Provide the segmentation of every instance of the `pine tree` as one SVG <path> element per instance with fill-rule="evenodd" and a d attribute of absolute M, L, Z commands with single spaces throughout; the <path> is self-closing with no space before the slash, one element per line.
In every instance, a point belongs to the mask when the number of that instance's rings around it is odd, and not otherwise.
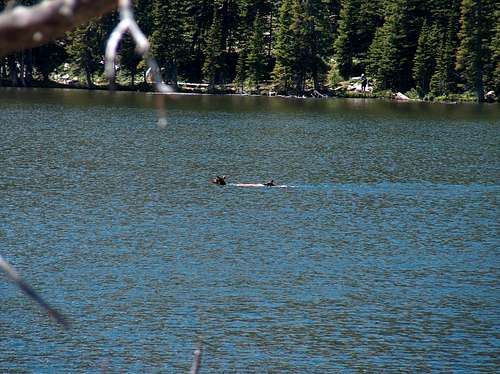
<path fill-rule="evenodd" d="M 455 64 L 456 50 L 458 42 L 457 36 L 458 32 L 459 6 L 459 0 L 454 0 L 450 8 L 443 7 L 438 14 L 446 14 L 440 17 L 446 20 L 440 21 L 438 17 L 435 17 L 436 21 L 443 23 L 443 29 L 440 42 L 438 44 L 436 68 L 430 83 L 430 90 L 434 95 L 441 96 L 446 96 L 452 92 L 456 91 L 457 77 L 455 69 Z"/>
<path fill-rule="evenodd" d="M 293 81 L 296 94 L 301 95 L 304 90 L 305 86 L 307 72 L 310 64 L 309 58 L 310 56 L 309 49 L 311 46 L 307 37 L 311 26 L 308 13 L 304 3 L 299 0 L 293 2 L 292 7 L 292 23 L 290 29 L 291 34 L 293 37 L 291 67 L 290 65 L 293 75 Z"/>
<path fill-rule="evenodd" d="M 373 39 L 376 30 L 383 22 L 382 4 L 381 0 L 344 0 L 342 4 L 337 38 L 335 40 L 334 46 L 336 63 L 342 76 L 346 79 L 350 77 L 354 72 L 354 67 L 353 63 L 355 58 L 364 58 Z M 360 73 L 359 66 L 355 72 Z"/>
<path fill-rule="evenodd" d="M 33 50 L 33 65 L 37 73 L 41 75 L 44 83 L 46 86 L 49 82 L 49 75 L 60 65 L 67 59 L 67 55 L 61 42 L 52 42 L 34 49 Z"/>
<path fill-rule="evenodd" d="M 402 73 L 402 64 L 400 63 L 397 45 L 395 38 L 396 32 L 391 32 L 394 27 L 395 22 L 387 22 L 376 31 L 373 41 L 369 49 L 366 63 L 368 75 L 375 79 L 377 89 L 395 89 L 398 84 L 397 79 Z"/>
<path fill-rule="evenodd" d="M 238 62 L 236 67 L 236 71 L 235 82 L 240 92 L 244 92 L 245 81 L 247 80 L 247 47 L 243 46 L 240 50 L 238 58 Z"/>
<path fill-rule="evenodd" d="M 369 49 L 366 62 L 368 73 L 376 79 L 377 88 L 382 89 L 390 89 L 403 91 L 411 88 L 413 84 L 411 72 L 413 59 L 417 45 L 419 25 L 421 21 L 422 3 L 416 0 L 391 0 L 387 5 L 385 20 L 383 26 L 377 29 L 375 36 Z"/>
<path fill-rule="evenodd" d="M 436 61 L 437 53 L 436 46 L 439 40 L 437 25 L 429 26 L 425 21 L 421 31 L 414 60 L 413 71 L 413 76 L 416 86 L 417 91 L 420 97 L 424 97 L 429 91 L 430 82 L 436 66 Z"/>
<path fill-rule="evenodd" d="M 343 78 L 346 79 L 351 76 L 354 51 L 353 43 L 355 43 L 356 31 L 356 12 L 359 7 L 359 1 L 353 0 L 346 0 L 342 2 L 342 6 L 340 14 L 340 19 L 337 38 L 335 40 L 334 46 L 336 63 L 339 71 Z"/>
<path fill-rule="evenodd" d="M 320 81 L 323 81 L 326 77 L 328 66 L 325 61 L 327 56 L 331 54 L 333 41 L 328 20 L 330 19 L 331 13 L 331 1 L 315 0 L 305 0 L 302 4 L 302 12 L 305 18 L 303 35 L 305 47 L 305 56 L 302 57 L 306 63 L 306 78 L 311 78 L 313 82 L 313 89 L 320 89 Z"/>
<path fill-rule="evenodd" d="M 295 60 L 294 53 L 294 45 L 295 41 L 294 36 L 291 31 L 291 27 L 293 22 L 293 6 L 296 0 L 283 0 L 280 7 L 279 12 L 278 30 L 276 40 L 275 53 L 276 59 L 276 63 L 272 74 L 274 83 L 278 91 L 287 93 L 291 84 L 293 76 L 293 69 Z"/>
<path fill-rule="evenodd" d="M 254 21 L 252 34 L 249 43 L 248 54 L 246 58 L 246 65 L 248 69 L 247 75 L 250 82 L 258 92 L 259 88 L 259 84 L 262 78 L 264 70 L 265 53 L 263 35 L 265 26 L 262 18 L 258 12 Z"/>
<path fill-rule="evenodd" d="M 222 59 L 223 53 L 221 43 L 221 20 L 220 11 L 216 8 L 211 27 L 208 32 L 206 44 L 204 51 L 205 59 L 203 67 L 203 73 L 205 78 L 209 84 L 209 90 L 213 91 L 215 83 L 218 83 L 218 75 L 220 74 L 220 70 L 222 66 Z"/>
<path fill-rule="evenodd" d="M 235 42 L 237 47 L 238 55 L 236 69 L 235 82 L 243 92 L 245 84 L 249 77 L 249 71 L 248 58 L 255 59 L 250 50 L 251 48 L 255 51 L 253 54 L 259 54 L 260 68 L 261 69 L 259 81 L 263 75 L 269 73 L 265 71 L 270 51 L 270 47 L 269 43 L 271 42 L 270 33 L 266 38 L 264 35 L 272 23 L 272 9 L 273 1 L 269 0 L 236 0 L 236 7 L 238 10 L 238 19 L 237 26 L 233 31 L 233 36 L 236 40 Z M 257 15 L 260 19 L 259 23 L 263 26 L 259 26 L 262 30 L 262 36 L 256 38 L 254 25 L 256 21 Z M 258 51 L 252 47 L 252 40 L 260 45 Z"/>
<path fill-rule="evenodd" d="M 303 91 L 307 80 L 312 78 L 316 89 L 319 84 L 319 75 L 325 73 L 327 68 L 324 59 L 332 41 L 328 37 L 328 28 L 320 15 L 326 15 L 328 7 L 318 0 L 284 0 L 280 9 L 279 26 L 275 51 L 276 55 L 276 63 L 273 73 L 274 82 L 280 92 L 287 92 L 293 86 L 295 92 L 300 95 Z"/>
<path fill-rule="evenodd" d="M 214 0 L 199 0 L 197 1 L 190 1 L 187 7 L 187 17 L 186 21 L 187 29 L 187 37 L 189 41 L 188 55 L 183 66 L 186 75 L 190 80 L 201 82 L 203 79 L 203 67 L 205 59 L 206 40 L 209 29 L 212 25 L 214 10 Z"/>
<path fill-rule="evenodd" d="M 130 74 L 132 88 L 135 84 L 135 77 L 139 71 L 138 66 L 142 59 L 141 55 L 138 55 L 135 49 L 136 45 L 133 39 L 127 34 L 122 40 L 119 51 L 120 55 L 120 67 Z"/>
<path fill-rule="evenodd" d="M 494 0 L 463 0 L 461 8 L 460 26 L 461 26 L 459 34 L 460 44 L 457 53 L 457 61 L 456 68 L 460 73 L 466 84 L 466 88 L 475 91 L 478 101 L 484 101 L 484 80 L 488 73 L 484 71 L 489 61 L 490 51 L 488 50 L 490 35 L 488 16 L 495 13 L 493 12 Z"/>
<path fill-rule="evenodd" d="M 491 47 L 490 47 L 492 59 L 493 72 L 492 76 L 492 83 L 491 85 L 497 96 L 500 96 L 500 5 L 495 12 L 495 17 L 497 21 L 495 28 L 495 34 L 492 40 Z"/>
<path fill-rule="evenodd" d="M 103 59 L 102 43 L 104 39 L 103 37 L 101 28 L 98 22 L 92 21 L 86 25 L 78 27 L 76 30 L 68 34 L 68 39 L 69 43 L 66 47 L 66 51 L 71 61 L 73 62 L 84 72 L 88 88 L 93 87 L 92 75 L 101 67 L 101 62 Z"/>
<path fill-rule="evenodd" d="M 140 67 L 146 65 L 139 54 L 135 51 L 136 45 L 130 35 L 126 34 L 121 41 L 119 50 L 120 66 L 124 70 L 130 75 L 131 81 L 131 86 L 135 85 L 135 76 L 142 71 L 145 75 L 145 70 Z M 147 35 L 151 35 L 152 33 L 154 21 L 154 17 L 152 17 L 154 3 L 146 0 L 136 0 L 132 3 L 134 4 L 134 15 L 142 31 Z M 118 22 L 115 19 L 113 26 Z"/>
<path fill-rule="evenodd" d="M 178 79 L 178 72 L 179 64 L 187 52 L 187 44 L 185 38 L 184 22 L 185 16 L 185 4 L 183 0 L 154 0 L 153 5 L 153 24 L 154 30 L 151 37 L 151 49 L 159 64 L 163 71 L 165 81 L 176 86 Z"/>

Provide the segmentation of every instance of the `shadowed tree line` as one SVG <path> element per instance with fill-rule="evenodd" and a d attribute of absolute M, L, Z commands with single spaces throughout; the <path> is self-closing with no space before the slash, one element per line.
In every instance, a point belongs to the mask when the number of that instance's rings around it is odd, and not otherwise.
<path fill-rule="evenodd" d="M 232 83 L 242 91 L 258 93 L 263 84 L 282 94 L 301 94 L 308 90 L 321 90 L 338 82 L 334 77 L 345 79 L 366 73 L 378 90 L 406 91 L 415 89 L 419 96 L 446 96 L 452 93 L 472 92 L 482 102 L 487 91 L 500 92 L 500 4 L 494 0 L 154 0 L 135 0 L 134 5 L 138 24 L 149 37 L 153 53 L 160 65 L 164 81 L 175 86 L 180 81 L 207 83 L 211 91 L 218 85 Z M 103 70 L 104 50 L 109 35 L 117 21 L 116 12 L 79 27 L 61 39 L 37 48 L 29 49 L 0 58 L 0 78 L 3 85 L 26 86 L 49 82 L 50 74 L 67 62 L 90 88 Z M 118 64 L 122 85 L 134 85 L 146 81 L 147 67 L 135 53 L 132 39 L 126 38 L 121 43 Z M 17 3 L 31 5 L 36 2 L 24 0 Z M 6 1 L 0 0 L 0 7 L 4 9 Z"/>

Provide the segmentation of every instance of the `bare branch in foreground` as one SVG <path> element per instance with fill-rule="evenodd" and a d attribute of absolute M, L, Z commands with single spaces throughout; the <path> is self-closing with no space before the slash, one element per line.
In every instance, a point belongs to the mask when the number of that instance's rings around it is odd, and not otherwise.
<path fill-rule="evenodd" d="M 190 372 L 190 374 L 198 374 L 198 372 L 201 366 L 202 350 L 202 342 L 200 341 L 195 351 L 194 352 L 193 363 Z"/>
<path fill-rule="evenodd" d="M 172 92 L 171 88 L 163 83 L 160 70 L 155 60 L 150 54 L 150 45 L 147 38 L 140 29 L 134 18 L 131 0 L 119 0 L 119 5 L 120 21 L 113 31 L 108 40 L 105 55 L 105 73 L 110 80 L 110 84 L 113 88 L 116 74 L 115 64 L 117 52 L 119 44 L 125 33 L 129 32 L 136 44 L 136 52 L 144 58 L 149 66 L 149 70 L 153 77 L 154 85 L 157 92 L 161 93 Z M 159 123 L 160 128 L 166 126 L 166 114 L 162 97 L 158 97 L 156 101 L 158 111 Z"/>
<path fill-rule="evenodd" d="M 85 0 L 46 0 L 32 7 L 17 6 L 10 10 L 6 10 L 0 14 L 0 56 L 4 56 L 18 50 L 36 47 L 63 36 L 66 32 L 74 29 L 81 24 L 89 21 L 94 18 L 110 12 L 117 7 L 117 0 L 101 0 L 97 1 Z"/>
<path fill-rule="evenodd" d="M 44 309 L 48 312 L 49 316 L 59 323 L 63 325 L 67 329 L 69 325 L 65 317 L 57 311 L 48 305 L 36 292 L 30 285 L 26 283 L 14 269 L 0 256 L 0 270 L 4 271 L 9 279 L 14 283 L 26 294 L 34 300 Z"/>

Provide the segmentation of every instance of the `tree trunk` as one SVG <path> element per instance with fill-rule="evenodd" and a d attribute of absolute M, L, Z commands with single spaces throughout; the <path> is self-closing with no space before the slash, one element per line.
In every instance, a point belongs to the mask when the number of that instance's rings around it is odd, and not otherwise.
<path fill-rule="evenodd" d="M 269 40 L 267 54 L 268 60 L 271 56 L 272 50 L 273 30 L 273 2 L 271 2 L 271 5 L 269 21 L 269 30 L 268 28 L 269 36 Z"/>
<path fill-rule="evenodd" d="M 477 20 L 477 34 L 475 39 L 475 43 L 477 64 L 476 72 L 475 77 L 475 82 L 477 97 L 479 102 L 484 102 L 485 100 L 484 94 L 483 75 L 483 67 L 482 54 L 483 50 L 482 45 L 482 41 L 480 36 L 482 31 L 482 13 L 483 9 L 481 0 L 477 2 L 478 11 Z"/>
<path fill-rule="evenodd" d="M 5 58 L 0 58 L 0 86 L 4 85 L 3 84 L 3 79 L 5 78 L 6 74 L 6 62 Z"/>
<path fill-rule="evenodd" d="M 167 83 L 172 84 L 174 87 L 176 91 L 178 87 L 178 77 L 177 66 L 175 62 L 176 61 L 170 61 L 166 64 L 167 66 L 167 72 L 166 70 L 167 76 Z"/>
<path fill-rule="evenodd" d="M 319 82 L 318 73 L 315 69 L 315 71 L 313 71 L 312 78 L 313 78 L 314 90 L 319 90 Z"/>
<path fill-rule="evenodd" d="M 33 77 L 33 51 L 34 50 L 30 49 L 25 52 L 25 85 L 29 87 L 32 85 Z"/>
<path fill-rule="evenodd" d="M 485 95 L 483 81 L 483 73 L 482 64 L 480 63 L 477 70 L 476 77 L 476 91 L 477 97 L 479 102 L 484 102 L 485 100 Z"/>
<path fill-rule="evenodd" d="M 89 89 L 93 87 L 92 77 L 89 69 L 86 65 L 85 67 L 85 71 L 87 86 Z"/>
<path fill-rule="evenodd" d="M 15 56 L 13 55 L 9 55 L 7 59 L 8 62 L 9 74 L 11 82 L 14 87 L 18 86 L 17 66 L 16 65 Z"/>
<path fill-rule="evenodd" d="M 26 87 L 25 73 L 26 68 L 25 63 L 25 56 L 24 52 L 21 52 L 20 57 L 20 62 L 19 77 L 21 82 L 21 86 Z"/>

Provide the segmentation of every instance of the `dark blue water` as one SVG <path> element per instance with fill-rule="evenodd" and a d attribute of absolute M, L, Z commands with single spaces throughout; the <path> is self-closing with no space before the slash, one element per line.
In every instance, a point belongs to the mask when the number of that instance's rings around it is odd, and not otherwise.
<path fill-rule="evenodd" d="M 500 362 L 498 199 L 500 190 L 500 108 L 496 106 L 428 104 L 354 100 L 289 100 L 277 98 L 189 97 L 168 98 L 168 127 L 157 128 L 152 94 L 3 89 L 0 94 L 0 253 L 54 306 L 70 318 L 71 330 L 64 331 L 0 274 L 0 372 L 60 373 L 65 372 L 188 372 L 198 340 L 203 340 L 202 373 L 440 372 L 497 372 Z M 208 181 L 217 174 L 226 174 L 230 182 L 260 183 L 272 178 L 288 188 L 214 186 Z"/>

